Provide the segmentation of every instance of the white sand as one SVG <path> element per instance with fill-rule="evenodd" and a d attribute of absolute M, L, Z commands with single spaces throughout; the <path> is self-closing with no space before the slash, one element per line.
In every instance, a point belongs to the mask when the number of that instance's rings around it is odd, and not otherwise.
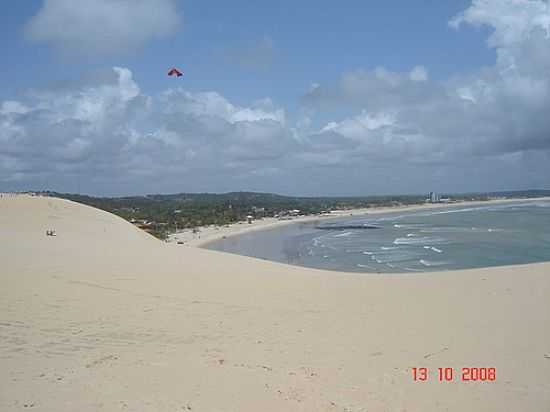
<path fill-rule="evenodd" d="M 385 411 L 550 411 L 550 263 L 520 266 L 428 274 L 384 276 L 341 274 L 291 266 L 160 242 L 113 215 L 61 199 L 20 197 L 0 199 L 0 411 L 38 410 L 43 411 Z M 435 367 L 496 367 L 496 382 L 438 382 L 434 374 Z M 432 367 L 430 382 L 412 382 L 411 367 Z M 55 229 L 57 237 L 45 237 L 46 229 Z"/>

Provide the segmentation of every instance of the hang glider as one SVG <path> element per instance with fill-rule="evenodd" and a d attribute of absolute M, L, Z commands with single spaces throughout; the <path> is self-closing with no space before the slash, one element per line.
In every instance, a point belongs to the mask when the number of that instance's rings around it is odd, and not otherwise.
<path fill-rule="evenodd" d="M 168 72 L 168 76 L 175 76 L 179 77 L 183 76 L 183 72 L 174 67 L 175 68 L 171 68 Z"/>

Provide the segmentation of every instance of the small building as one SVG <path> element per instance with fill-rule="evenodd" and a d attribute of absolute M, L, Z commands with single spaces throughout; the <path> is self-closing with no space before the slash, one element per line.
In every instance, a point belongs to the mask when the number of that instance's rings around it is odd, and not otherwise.
<path fill-rule="evenodd" d="M 257 207 L 253 206 L 252 209 L 252 213 L 255 218 L 261 218 L 265 217 L 265 214 L 266 212 L 264 207 Z"/>
<path fill-rule="evenodd" d="M 429 194 L 429 198 L 427 200 L 428 202 L 433 203 L 439 203 L 440 201 L 440 196 L 438 193 L 434 192 L 430 192 Z"/>
<path fill-rule="evenodd" d="M 252 224 L 253 218 L 253 216 L 252 215 L 248 215 L 246 218 L 248 223 L 251 224 Z"/>
<path fill-rule="evenodd" d="M 147 220 L 141 219 L 143 220 L 131 219 L 130 222 L 132 224 L 140 229 L 147 231 L 151 230 L 154 224 L 153 222 L 148 222 Z"/>

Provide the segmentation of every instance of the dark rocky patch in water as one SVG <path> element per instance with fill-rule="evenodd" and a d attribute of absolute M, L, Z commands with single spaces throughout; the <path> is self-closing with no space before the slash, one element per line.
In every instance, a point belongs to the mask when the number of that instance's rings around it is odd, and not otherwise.
<path fill-rule="evenodd" d="M 328 225 L 324 225 L 316 226 L 316 229 L 325 230 L 342 230 L 363 229 L 381 229 L 381 227 L 380 226 L 364 224 L 358 224 L 340 225 L 336 225 L 326 224 Z"/>

